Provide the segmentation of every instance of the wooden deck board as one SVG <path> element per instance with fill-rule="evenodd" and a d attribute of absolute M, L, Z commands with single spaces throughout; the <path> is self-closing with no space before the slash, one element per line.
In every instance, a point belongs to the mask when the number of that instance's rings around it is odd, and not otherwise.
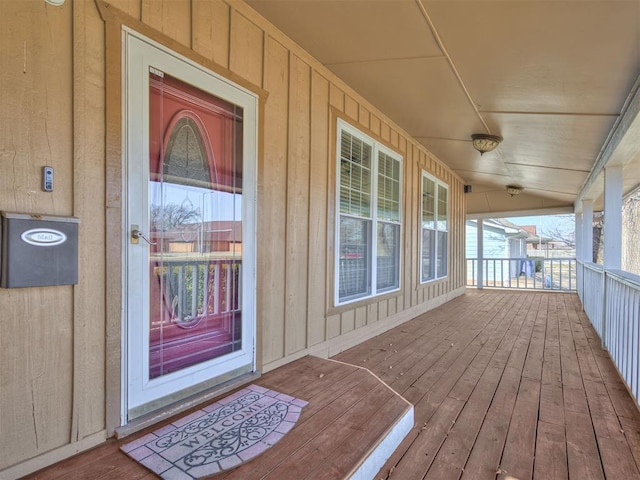
<path fill-rule="evenodd" d="M 597 480 L 604 479 L 604 474 L 596 440 L 589 414 L 583 414 L 567 411 L 565 415 L 566 424 L 565 426 L 566 434 L 568 465 L 568 469 L 572 478 L 591 480 Z"/>
<path fill-rule="evenodd" d="M 362 397 L 359 402 L 352 407 L 351 415 L 346 414 L 341 416 L 325 428 L 318 432 L 312 440 L 294 452 L 282 463 L 263 477 L 270 480 L 283 479 L 302 479 L 307 478 L 326 463 L 327 459 L 338 454 L 340 447 L 344 448 L 341 439 L 348 438 L 370 419 L 374 417 L 377 411 L 391 398 L 392 394 L 384 385 L 377 384 L 368 395 Z M 246 478 L 241 473 L 237 478 Z"/>
<path fill-rule="evenodd" d="M 535 449 L 540 387 L 540 381 L 526 377 L 522 377 L 511 419 L 510 425 L 505 446 L 500 464 L 501 472 L 497 478 L 503 480 L 511 478 L 526 479 L 532 478 L 533 464 Z"/>
<path fill-rule="evenodd" d="M 564 425 L 558 425 L 540 421 L 538 424 L 536 440 L 536 450 L 534 468 L 534 479 L 546 480 L 550 479 L 559 480 L 563 480 L 568 479 L 566 444 Z"/>
<path fill-rule="evenodd" d="M 473 480 L 483 478 L 493 478 L 500 467 L 500 462 L 517 394 L 521 376 L 521 370 L 509 367 L 504 372 L 494 398 L 474 444 L 464 469 L 462 480 Z"/>
<path fill-rule="evenodd" d="M 310 401 L 295 428 L 273 447 L 254 460 L 214 478 L 253 480 L 263 478 L 342 479 L 383 430 L 385 421 L 394 417 L 396 399 L 359 365 L 370 370 L 415 406 L 415 426 L 379 472 L 375 479 L 475 480 L 492 479 L 571 479 L 640 478 L 640 413 L 584 314 L 576 294 L 507 291 L 469 290 L 467 294 L 336 356 L 337 362 L 307 357 L 265 375 L 257 383 Z M 36 479 L 74 478 L 155 478 L 118 451 L 120 442 L 112 441 L 30 477 Z"/>

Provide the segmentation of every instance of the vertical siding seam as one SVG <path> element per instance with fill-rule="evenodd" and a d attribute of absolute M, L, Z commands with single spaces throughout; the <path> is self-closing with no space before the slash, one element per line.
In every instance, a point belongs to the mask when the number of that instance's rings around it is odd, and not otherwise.
<path fill-rule="evenodd" d="M 267 48 L 268 38 L 271 38 L 269 34 L 265 31 L 263 31 L 263 38 L 262 59 L 263 57 L 262 66 L 262 79 L 261 77 L 262 88 L 264 89 L 266 85 L 267 66 L 267 60 L 268 56 Z M 264 121 L 261 118 L 260 121 Z"/>
<path fill-rule="evenodd" d="M 308 123 L 308 158 L 309 166 L 307 186 L 308 197 L 309 199 L 307 207 L 307 258 L 306 293 L 306 311 L 305 334 L 305 348 L 309 348 L 309 324 L 311 320 L 310 307 L 309 283 L 310 273 L 310 263 L 311 253 L 309 247 L 311 240 L 311 213 L 312 209 L 311 200 L 311 163 L 313 143 L 312 135 L 313 109 L 313 85 L 314 81 L 313 74 L 314 69 L 308 64 L 309 78 L 309 85 L 308 96 L 309 100 Z"/>
<path fill-rule="evenodd" d="M 77 64 L 84 61 L 86 56 L 86 45 L 83 41 L 81 49 L 75 49 L 80 33 L 80 25 L 74 19 L 84 13 L 84 3 L 73 2 L 72 7 L 71 22 L 73 51 L 71 64 L 73 88 L 72 97 L 72 114 L 71 121 L 72 143 L 72 163 L 73 167 L 71 173 L 72 179 L 71 184 L 72 188 L 73 210 L 74 215 L 77 215 L 76 206 L 76 195 L 75 186 L 77 159 L 77 155 L 80 149 L 78 142 L 77 130 L 79 117 L 78 110 L 82 108 L 77 97 L 83 93 L 84 89 L 78 85 L 80 72 Z M 70 443 L 76 442 L 80 436 L 80 407 L 79 390 L 78 386 L 82 384 L 80 377 L 82 370 L 78 366 L 79 349 L 78 328 L 75 307 L 76 303 L 77 289 L 73 289 L 73 301 L 71 316 L 73 323 L 71 344 L 73 349 L 72 355 L 71 410 Z"/>
<path fill-rule="evenodd" d="M 193 23 L 194 13 L 193 4 L 195 0 L 190 0 L 189 5 L 189 26 L 190 30 L 189 41 L 189 47 L 192 51 L 194 42 L 193 40 L 194 34 L 194 21 Z"/>
<path fill-rule="evenodd" d="M 325 293 L 324 297 L 325 309 L 323 313 L 324 323 L 324 341 L 328 341 L 328 322 L 327 307 L 333 305 L 333 300 L 335 293 L 336 286 L 335 281 L 335 240 L 331 244 L 333 245 L 333 255 L 329 255 L 329 233 L 335 239 L 336 221 L 330 224 L 331 192 L 331 186 L 334 185 L 334 199 L 336 186 L 335 179 L 335 174 L 332 178 L 332 164 L 338 160 L 333 157 L 333 152 L 331 151 L 332 139 L 334 135 L 333 128 L 333 114 L 330 108 L 331 104 L 331 90 L 332 82 L 327 79 L 327 104 L 325 108 L 329 110 L 327 114 L 327 130 L 328 134 L 326 139 L 327 145 L 327 157 L 326 161 L 327 177 L 327 186 L 325 190 L 325 199 L 326 203 L 325 216 L 326 229 L 325 240 L 325 249 L 327 250 L 325 260 Z M 335 210 L 335 205 L 332 206 Z"/>
<path fill-rule="evenodd" d="M 284 306 L 283 311 L 284 315 L 283 322 L 283 347 L 282 358 L 287 357 L 287 346 L 288 340 L 287 336 L 288 304 L 287 298 L 288 294 L 287 289 L 287 269 L 288 257 L 287 253 L 288 247 L 288 212 L 286 205 L 289 200 L 289 173 L 290 151 L 291 119 L 291 89 L 292 83 L 291 58 L 292 52 L 287 49 L 287 104 L 287 115 L 285 164 L 285 190 L 284 194 L 285 200 L 284 223 L 284 249 L 285 249 L 283 262 L 284 270 L 283 268 L 284 279 L 283 297 Z"/>
<path fill-rule="evenodd" d="M 228 37 L 227 41 L 228 45 L 227 52 L 227 62 L 226 60 L 227 67 L 231 72 L 232 68 L 231 65 L 231 60 L 232 56 L 231 54 L 233 46 L 232 41 L 233 19 L 235 10 L 228 2 L 227 4 L 229 8 L 228 23 L 228 31 L 227 33 Z"/>
<path fill-rule="evenodd" d="M 267 32 L 263 29 L 256 25 L 257 29 L 258 27 L 262 33 L 262 51 L 261 66 L 261 70 L 260 87 L 264 89 L 265 81 L 265 69 L 266 59 L 265 52 L 266 54 Z"/>

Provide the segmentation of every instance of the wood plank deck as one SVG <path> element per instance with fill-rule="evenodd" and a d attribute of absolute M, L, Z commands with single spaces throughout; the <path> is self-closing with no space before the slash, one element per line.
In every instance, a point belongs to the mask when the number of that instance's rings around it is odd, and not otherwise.
<path fill-rule="evenodd" d="M 480 479 L 640 479 L 640 414 L 610 359 L 590 325 L 575 294 L 513 291 L 469 290 L 466 295 L 376 338 L 340 354 L 336 358 L 348 363 L 365 366 L 415 405 L 415 427 L 379 473 L 377 479 L 475 480 Z"/>
<path fill-rule="evenodd" d="M 367 455 L 412 408 L 410 404 L 387 386 L 366 369 L 331 360 L 308 356 L 266 374 L 253 383 L 308 401 L 294 428 L 275 445 L 254 459 L 232 470 L 215 475 L 216 479 L 291 479 L 348 478 L 351 472 L 360 467 Z M 27 477 L 42 480 L 65 479 L 149 479 L 158 477 L 118 450 L 121 446 L 163 425 L 158 424 L 121 440 L 110 439 L 105 444 Z M 164 422 L 165 425 L 191 412 L 186 412 Z"/>
<path fill-rule="evenodd" d="M 415 406 L 415 426 L 377 475 L 376 479 L 478 480 L 573 479 L 640 479 L 640 414 L 585 316 L 576 294 L 519 291 L 469 290 L 466 295 L 334 357 L 338 361 L 368 369 Z M 395 414 L 393 395 L 363 370 L 339 363 L 308 357 L 264 375 L 257 383 L 310 401 L 297 426 L 274 447 L 242 467 L 216 478 L 237 479 L 338 479 L 344 476 Z M 120 442 L 114 440 L 29 477 L 35 479 L 76 478 L 99 479 L 156 477 L 118 451 Z"/>

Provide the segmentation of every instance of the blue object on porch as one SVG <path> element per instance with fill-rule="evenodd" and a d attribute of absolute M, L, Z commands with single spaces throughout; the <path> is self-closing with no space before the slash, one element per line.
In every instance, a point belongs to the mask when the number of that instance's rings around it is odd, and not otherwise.
<path fill-rule="evenodd" d="M 532 260 L 521 260 L 520 265 L 520 272 L 521 276 L 523 274 L 527 277 L 532 278 L 534 274 L 535 271 L 534 266 L 534 261 Z"/>

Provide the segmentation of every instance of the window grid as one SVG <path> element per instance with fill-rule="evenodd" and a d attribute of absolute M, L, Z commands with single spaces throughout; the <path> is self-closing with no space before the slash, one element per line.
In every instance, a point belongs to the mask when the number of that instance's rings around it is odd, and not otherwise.
<path fill-rule="evenodd" d="M 336 304 L 343 304 L 395 290 L 400 288 L 401 177 L 401 158 L 386 150 L 383 146 L 339 120 L 339 167 L 338 176 L 339 194 L 336 272 Z"/>
<path fill-rule="evenodd" d="M 361 140 L 343 131 L 341 137 L 340 174 L 342 180 L 340 184 L 340 212 L 365 217 L 371 217 L 371 146 L 366 144 Z"/>
<path fill-rule="evenodd" d="M 399 176 L 400 168 L 400 161 L 382 152 L 378 154 L 378 219 L 400 222 L 400 204 L 399 200 L 400 180 Z"/>
<path fill-rule="evenodd" d="M 421 249 L 421 284 L 447 276 L 448 242 L 448 186 L 423 172 L 422 180 Z"/>

